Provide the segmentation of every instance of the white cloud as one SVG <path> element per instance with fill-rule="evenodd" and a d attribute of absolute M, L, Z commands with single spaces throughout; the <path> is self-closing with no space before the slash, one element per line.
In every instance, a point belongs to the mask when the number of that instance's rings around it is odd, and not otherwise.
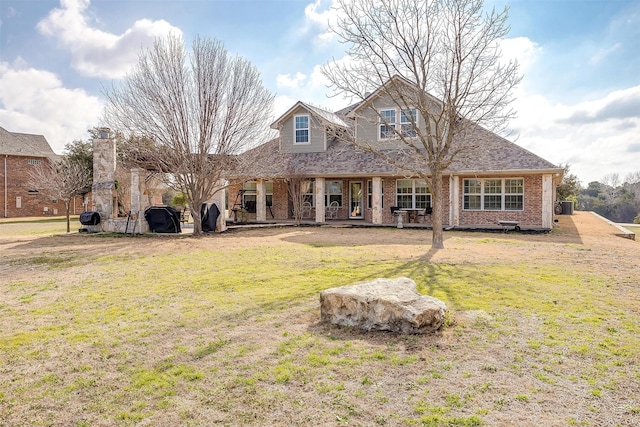
<path fill-rule="evenodd" d="M 318 46 L 325 46 L 331 44 L 335 38 L 335 34 L 330 31 L 330 26 L 335 26 L 338 18 L 339 10 L 337 7 L 336 0 L 316 0 L 315 2 L 308 4 L 305 8 L 305 16 L 309 25 L 318 28 L 320 31 L 317 37 L 314 41 Z"/>
<path fill-rule="evenodd" d="M 640 85 L 623 90 L 615 91 L 600 98 L 574 104 L 553 103 L 547 98 L 538 94 L 523 94 L 517 99 L 515 107 L 518 111 L 519 117 L 511 122 L 511 126 L 519 135 L 517 143 L 544 158 L 556 164 L 569 162 L 573 173 L 586 184 L 591 181 L 598 180 L 608 173 L 618 172 L 623 176 L 638 169 L 640 162 L 640 153 L 632 149 L 637 142 L 640 131 L 640 110 L 636 109 L 640 102 Z"/>
<path fill-rule="evenodd" d="M 120 35 L 112 34 L 92 27 L 87 18 L 87 10 L 90 4 L 90 0 L 61 0 L 61 8 L 53 9 L 48 16 L 38 23 L 37 28 L 44 35 L 57 39 L 61 46 L 69 51 L 72 57 L 72 66 L 84 75 L 93 77 L 122 78 L 136 62 L 141 48 L 151 46 L 155 38 L 164 36 L 172 32 L 181 34 L 180 30 L 163 20 L 155 21 L 144 19 L 136 21 L 133 26 Z"/>
<path fill-rule="evenodd" d="M 610 55 L 615 52 L 621 49 L 622 45 L 621 43 L 617 43 L 612 46 L 607 48 L 603 48 L 596 52 L 589 60 L 590 65 L 596 65 L 600 63 Z"/>
<path fill-rule="evenodd" d="M 520 73 L 525 73 L 539 58 L 543 51 L 542 47 L 528 38 L 524 37 L 518 37 L 514 38 L 502 39 L 499 43 L 502 54 L 502 58 L 504 62 L 508 62 L 510 60 L 516 60 L 519 65 L 519 69 Z"/>
<path fill-rule="evenodd" d="M 0 85 L 3 89 L 0 93 L 0 125 L 9 131 L 40 134 L 44 135 L 56 153 L 60 154 L 66 144 L 75 140 L 88 138 L 87 130 L 98 125 L 102 109 L 102 103 L 99 98 L 91 96 L 81 89 L 72 89 L 64 88 L 59 78 L 51 72 L 26 67 L 21 59 L 12 65 L 5 62 L 0 62 Z"/>
<path fill-rule="evenodd" d="M 287 88 L 296 89 L 306 80 L 306 75 L 300 72 L 296 72 L 292 78 L 291 74 L 279 74 L 277 77 L 277 88 Z"/>

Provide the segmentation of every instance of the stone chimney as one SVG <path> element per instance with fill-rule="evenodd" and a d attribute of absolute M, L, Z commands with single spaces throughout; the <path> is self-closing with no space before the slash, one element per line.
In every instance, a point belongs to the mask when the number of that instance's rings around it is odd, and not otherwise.
<path fill-rule="evenodd" d="M 116 144 L 114 139 L 110 138 L 110 128 L 100 128 L 98 138 L 93 138 L 93 179 L 92 192 L 94 208 L 101 216 L 101 223 L 116 216 L 114 213 L 115 205 Z"/>

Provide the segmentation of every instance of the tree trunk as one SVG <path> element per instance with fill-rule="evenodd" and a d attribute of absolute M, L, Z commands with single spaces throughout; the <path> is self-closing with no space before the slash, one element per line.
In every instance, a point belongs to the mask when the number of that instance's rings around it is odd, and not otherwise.
<path fill-rule="evenodd" d="M 195 235 L 200 235 L 203 233 L 202 230 L 202 221 L 200 207 L 201 209 L 202 202 L 199 206 L 195 206 L 195 204 L 194 203 L 190 203 L 190 208 L 194 223 L 193 228 L 194 226 L 193 233 Z M 222 211 L 221 214 L 223 214 Z"/>
<path fill-rule="evenodd" d="M 67 233 L 70 233 L 70 203 L 69 201 L 65 201 L 64 203 L 65 207 L 66 217 L 66 229 Z"/>
<path fill-rule="evenodd" d="M 434 199 L 432 214 L 432 249 L 444 249 L 443 238 L 443 224 L 442 217 L 444 201 L 443 186 L 442 187 L 443 177 L 441 172 L 436 172 L 432 178 L 432 182 L 433 186 L 432 190 Z"/>

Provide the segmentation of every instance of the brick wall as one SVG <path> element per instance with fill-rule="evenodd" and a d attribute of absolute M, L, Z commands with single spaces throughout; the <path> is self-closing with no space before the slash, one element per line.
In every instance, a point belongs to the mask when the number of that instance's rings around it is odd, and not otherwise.
<path fill-rule="evenodd" d="M 489 211 L 491 210 L 479 211 L 463 210 L 463 178 L 460 179 L 459 185 L 460 199 L 458 200 L 460 216 L 460 226 L 475 226 L 490 225 L 495 226 L 499 220 L 515 221 L 519 221 L 521 226 L 528 227 L 542 227 L 542 176 L 524 176 L 524 209 L 521 211 Z M 500 177 L 492 176 L 486 178 L 518 178 L 511 176 L 502 176 Z M 485 177 L 478 176 L 480 179 Z"/>
<path fill-rule="evenodd" d="M 49 161 L 45 158 L 14 156 L 3 157 L 0 163 L 0 215 L 9 218 L 39 216 L 65 215 L 64 203 L 58 200 L 55 204 L 51 198 L 38 193 L 29 192 L 34 189 L 28 187 L 29 173 L 36 165 L 29 164 L 29 160 L 44 162 Z M 78 198 L 70 203 L 71 214 L 78 214 L 83 211 L 82 198 Z M 6 161 L 6 179 L 7 185 L 6 192 L 7 196 L 5 201 L 5 159 Z"/>

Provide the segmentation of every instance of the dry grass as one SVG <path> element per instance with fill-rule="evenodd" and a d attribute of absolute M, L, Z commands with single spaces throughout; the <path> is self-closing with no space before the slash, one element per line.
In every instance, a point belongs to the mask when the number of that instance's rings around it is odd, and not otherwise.
<path fill-rule="evenodd" d="M 108 237 L 93 235 L 46 235 L 63 231 L 64 224 L 0 224 L 0 424 L 74 426 L 129 425 L 291 425 L 553 426 L 560 425 L 630 426 L 640 424 L 640 308 L 638 242 L 615 237 L 608 225 L 587 213 L 561 218 L 560 227 L 549 235 L 446 233 L 445 251 L 429 252 L 429 233 L 421 230 L 301 228 L 250 230 L 200 238 L 169 237 Z M 414 278 L 422 291 L 442 299 L 450 307 L 448 326 L 433 336 L 409 336 L 369 333 L 319 324 L 318 291 L 375 277 L 403 276 Z"/>

